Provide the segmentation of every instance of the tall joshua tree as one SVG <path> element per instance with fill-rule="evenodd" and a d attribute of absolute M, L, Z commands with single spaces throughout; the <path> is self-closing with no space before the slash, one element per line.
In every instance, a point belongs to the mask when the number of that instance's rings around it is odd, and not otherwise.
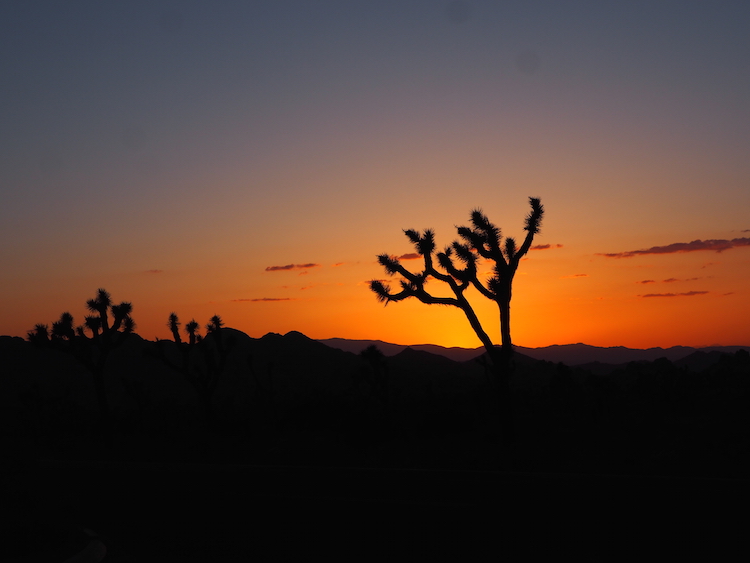
<path fill-rule="evenodd" d="M 420 233 L 411 229 L 403 231 L 422 259 L 424 267 L 420 272 L 409 271 L 393 256 L 386 254 L 378 255 L 378 261 L 389 275 L 400 274 L 400 291 L 393 291 L 389 285 L 379 280 L 371 280 L 370 287 L 380 301 L 385 303 L 396 302 L 413 297 L 426 304 L 439 304 L 453 306 L 461 309 L 486 350 L 493 364 L 500 388 L 506 391 L 502 396 L 509 397 L 508 379 L 510 375 L 510 361 L 513 351 L 510 326 L 510 304 L 512 296 L 512 283 L 521 259 L 531 247 L 535 235 L 539 232 L 544 212 L 540 199 L 531 197 L 529 201 L 531 209 L 525 220 L 526 235 L 519 248 L 515 239 L 507 236 L 503 242 L 500 228 L 495 225 L 477 208 L 470 213 L 471 226 L 456 227 L 459 238 L 441 252 L 437 252 L 433 232 L 430 228 Z M 480 294 L 496 303 L 499 309 L 501 333 L 501 346 L 497 348 L 482 326 L 474 310 L 464 294 L 469 287 L 475 288 Z M 426 285 L 431 278 L 446 284 L 453 293 L 453 297 L 438 297 L 426 290 Z M 486 280 L 479 279 L 478 264 L 481 259 L 492 263 L 492 275 Z"/>

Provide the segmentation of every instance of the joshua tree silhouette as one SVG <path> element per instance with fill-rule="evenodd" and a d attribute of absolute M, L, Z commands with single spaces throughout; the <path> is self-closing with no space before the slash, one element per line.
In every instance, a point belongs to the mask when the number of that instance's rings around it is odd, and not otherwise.
<path fill-rule="evenodd" d="M 192 345 L 196 344 L 196 342 L 200 342 L 202 339 L 201 335 L 197 332 L 200 327 L 199 323 L 193 319 L 185 325 L 185 330 L 188 335 L 189 339 L 189 344 Z M 175 340 L 177 343 L 179 336 Z"/>
<path fill-rule="evenodd" d="M 111 420 L 104 382 L 104 374 L 108 357 L 112 350 L 121 344 L 127 336 L 135 330 L 135 324 L 131 316 L 133 306 L 129 301 L 118 304 L 112 304 L 111 296 L 104 288 L 99 288 L 95 298 L 88 300 L 86 304 L 89 311 L 95 314 L 86 316 L 84 324 L 74 328 L 74 317 L 68 312 L 62 313 L 60 319 L 52 324 L 51 332 L 45 324 L 37 324 L 27 335 L 28 340 L 34 344 L 51 346 L 71 354 L 92 372 L 100 414 L 100 430 L 104 439 L 109 440 L 111 431 Z M 108 323 L 110 312 L 113 318 L 112 326 Z M 86 336 L 86 328 L 93 336 Z"/>
<path fill-rule="evenodd" d="M 212 316 L 206 326 L 207 334 L 210 338 L 202 338 L 199 333 L 200 325 L 194 318 L 183 327 L 188 337 L 188 343 L 183 343 L 179 333 L 180 320 L 175 312 L 169 315 L 167 325 L 170 329 L 175 343 L 180 351 L 181 363 L 176 364 L 170 360 L 164 347 L 171 341 L 165 340 L 157 340 L 157 357 L 172 368 L 182 373 L 185 378 L 195 390 L 199 397 L 206 413 L 206 421 L 209 428 L 213 428 L 216 421 L 216 415 L 212 402 L 217 386 L 226 367 L 227 356 L 235 344 L 234 337 L 225 338 L 220 329 L 225 325 L 219 314 Z"/>
<path fill-rule="evenodd" d="M 174 340 L 178 345 L 182 343 L 179 331 L 180 322 L 176 313 L 172 312 L 169 316 L 167 325 L 170 329 Z"/>
<path fill-rule="evenodd" d="M 488 219 L 480 209 L 474 209 L 470 215 L 472 227 L 461 226 L 456 228 L 460 239 L 445 248 L 443 252 L 435 252 L 434 230 L 428 229 L 421 233 L 411 229 L 403 231 L 422 258 L 425 265 L 421 272 L 411 272 L 404 267 L 396 257 L 386 254 L 378 255 L 378 261 L 389 275 L 398 274 L 402 277 L 400 281 L 401 290 L 394 293 L 389 285 L 379 280 L 371 280 L 370 287 L 380 301 L 385 303 L 401 301 L 413 296 L 425 304 L 438 304 L 454 306 L 462 310 L 484 347 L 493 365 L 501 397 L 507 432 L 512 433 L 508 379 L 511 374 L 511 359 L 513 351 L 510 327 L 510 305 L 512 294 L 512 283 L 520 261 L 530 248 L 534 237 L 539 232 L 544 212 L 540 199 L 531 197 L 529 201 L 531 209 L 525 220 L 524 230 L 528 231 L 520 248 L 513 237 L 506 237 L 503 245 L 501 230 Z M 480 294 L 496 303 L 499 309 L 501 332 L 501 346 L 497 348 L 483 328 L 474 310 L 464 294 L 469 287 L 474 287 Z M 454 297 L 436 297 L 425 289 L 430 277 L 449 285 Z M 479 279 L 477 264 L 482 259 L 493 262 L 493 275 L 485 282 Z M 436 268 L 434 257 L 441 269 Z"/>

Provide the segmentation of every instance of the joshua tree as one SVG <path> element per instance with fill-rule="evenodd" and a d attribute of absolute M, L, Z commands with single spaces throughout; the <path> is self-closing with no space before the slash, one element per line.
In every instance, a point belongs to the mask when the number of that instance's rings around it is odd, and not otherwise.
<path fill-rule="evenodd" d="M 88 300 L 86 304 L 89 311 L 95 314 L 85 316 L 85 323 L 75 328 L 73 316 L 68 312 L 63 313 L 58 321 L 52 324 L 51 335 L 47 329 L 47 325 L 37 324 L 33 330 L 28 332 L 28 341 L 40 345 L 49 345 L 72 354 L 75 358 L 86 366 L 93 374 L 96 393 L 100 411 L 100 428 L 105 439 L 109 438 L 111 421 L 104 383 L 104 373 L 108 356 L 113 349 L 121 344 L 127 336 L 133 332 L 135 324 L 131 316 L 132 304 L 126 301 L 113 306 L 110 295 L 106 290 L 99 288 L 95 298 Z M 86 336 L 86 328 L 91 332 L 92 337 Z M 114 320 L 109 326 L 109 313 Z"/>
<path fill-rule="evenodd" d="M 210 339 L 204 339 L 198 332 L 200 325 L 193 319 L 185 325 L 185 331 L 188 336 L 188 343 L 183 343 L 179 333 L 180 320 L 174 311 L 169 317 L 167 325 L 172 333 L 174 341 L 181 353 L 181 364 L 176 364 L 169 359 L 164 348 L 169 340 L 157 340 L 157 357 L 172 368 L 182 373 L 185 378 L 193 387 L 199 396 L 204 407 L 209 428 L 213 427 L 215 420 L 215 413 L 212 402 L 219 380 L 225 369 L 227 356 L 235 343 L 231 336 L 225 343 L 221 329 L 225 324 L 219 315 L 212 316 L 206 326 L 207 336 L 211 335 Z"/>
<path fill-rule="evenodd" d="M 34 344 L 41 345 L 48 344 L 50 340 L 49 333 L 49 328 L 47 324 L 37 323 L 33 329 L 27 332 L 27 337 L 28 341 Z"/>
<path fill-rule="evenodd" d="M 528 232 L 519 248 L 514 238 L 506 237 L 503 244 L 501 232 L 479 209 L 473 210 L 470 215 L 471 227 L 457 227 L 459 238 L 441 252 L 435 252 L 434 232 L 429 228 L 421 234 L 413 229 L 403 231 L 423 260 L 424 268 L 419 272 L 410 272 L 393 256 L 386 254 L 378 255 L 378 261 L 389 275 L 398 274 L 402 277 L 400 281 L 400 291 L 392 291 L 389 285 L 379 280 L 371 280 L 370 287 L 380 301 L 385 303 L 401 301 L 413 296 L 423 303 L 454 306 L 462 310 L 490 357 L 502 393 L 506 416 L 510 416 L 508 379 L 510 375 L 513 350 L 510 327 L 510 305 L 512 294 L 512 282 L 520 261 L 530 248 L 534 237 L 540 230 L 544 209 L 539 198 L 529 198 L 531 209 L 525 220 L 524 230 Z M 464 294 L 469 287 L 474 287 L 480 294 L 496 303 L 499 309 L 501 332 L 501 348 L 496 346 L 483 328 L 474 310 Z M 431 277 L 446 284 L 453 293 L 453 297 L 438 297 L 427 291 L 426 286 Z M 480 280 L 477 265 L 482 258 L 494 264 L 492 276 L 484 281 Z"/>
<path fill-rule="evenodd" d="M 209 322 L 206 326 L 207 332 L 208 334 L 218 332 L 224 325 L 223 321 L 219 315 L 215 315 L 210 318 Z"/>
<path fill-rule="evenodd" d="M 189 343 L 192 347 L 196 342 L 200 342 L 202 338 L 198 332 L 200 326 L 198 322 L 193 319 L 185 325 L 185 330 L 188 335 L 189 339 Z M 177 338 L 175 341 L 177 342 Z"/>
<path fill-rule="evenodd" d="M 108 310 L 111 305 L 111 297 L 109 293 L 101 287 L 97 291 L 97 295 L 95 298 L 87 300 L 86 304 L 89 311 L 93 313 L 97 313 L 99 316 L 101 329 L 106 333 L 109 329 L 108 320 Z"/>
<path fill-rule="evenodd" d="M 56 342 L 64 340 L 72 341 L 75 335 L 75 332 L 73 327 L 74 319 L 70 312 L 64 312 L 58 321 L 53 322 L 52 327 L 52 340 Z"/>
<path fill-rule="evenodd" d="M 179 325 L 181 324 L 176 313 L 172 312 L 169 316 L 167 325 L 172 333 L 175 343 L 181 344 L 181 338 L 179 332 Z"/>

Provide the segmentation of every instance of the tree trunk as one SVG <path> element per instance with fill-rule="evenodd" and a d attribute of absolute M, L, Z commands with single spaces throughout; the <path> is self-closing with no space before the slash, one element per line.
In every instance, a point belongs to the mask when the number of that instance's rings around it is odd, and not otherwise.
<path fill-rule="evenodd" d="M 501 341 L 503 350 L 508 356 L 509 360 L 512 353 L 512 344 L 510 326 L 510 298 L 498 300 L 500 315 Z"/>
<path fill-rule="evenodd" d="M 104 445 L 108 446 L 111 440 L 112 434 L 112 427 L 111 414 L 109 408 L 104 382 L 103 369 L 95 369 L 93 373 L 94 383 L 99 410 L 99 426 L 98 430 Z"/>
<path fill-rule="evenodd" d="M 512 391 L 510 384 L 510 380 L 512 375 L 512 367 L 511 360 L 512 348 L 508 349 L 502 348 L 495 350 L 491 357 L 493 363 L 495 379 L 494 384 L 496 395 L 500 427 L 500 433 L 502 442 L 506 445 L 512 445 L 515 441 L 515 428 L 513 408 Z"/>

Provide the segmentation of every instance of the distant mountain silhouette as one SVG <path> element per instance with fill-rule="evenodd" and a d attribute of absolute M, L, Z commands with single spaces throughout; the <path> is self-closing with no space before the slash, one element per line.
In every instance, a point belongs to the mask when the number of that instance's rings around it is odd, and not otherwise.
<path fill-rule="evenodd" d="M 578 343 L 565 345 L 553 345 L 539 348 L 515 347 L 516 352 L 529 358 L 557 363 L 561 362 L 570 366 L 578 366 L 597 374 L 606 374 L 623 365 L 635 361 L 653 361 L 659 358 L 664 358 L 695 371 L 700 370 L 718 361 L 722 353 L 733 353 L 741 349 L 750 349 L 750 346 L 715 346 L 700 348 L 677 346 L 666 348 L 659 347 L 644 349 L 634 349 L 621 346 L 613 347 L 599 347 Z M 482 347 L 474 348 L 446 347 L 430 344 L 423 344 L 407 346 L 389 343 L 377 340 L 350 340 L 341 338 L 320 339 L 319 341 L 329 346 L 354 353 L 358 353 L 369 345 L 375 345 L 387 356 L 394 356 L 408 347 L 413 349 L 443 356 L 459 362 L 478 358 L 485 352 Z M 692 360 L 685 360 L 697 352 L 709 355 L 705 357 L 697 356 Z M 681 363 L 677 362 L 686 359 Z"/>
<path fill-rule="evenodd" d="M 473 348 L 449 347 L 449 348 L 431 344 L 403 345 L 389 343 L 379 340 L 352 340 L 341 338 L 331 338 L 329 339 L 320 339 L 317 341 L 331 347 L 357 354 L 366 348 L 371 345 L 375 345 L 382 351 L 385 356 L 394 356 L 409 348 L 415 351 L 421 351 L 445 357 L 457 362 L 462 362 L 471 360 L 477 358 L 486 352 L 483 347 Z"/>

